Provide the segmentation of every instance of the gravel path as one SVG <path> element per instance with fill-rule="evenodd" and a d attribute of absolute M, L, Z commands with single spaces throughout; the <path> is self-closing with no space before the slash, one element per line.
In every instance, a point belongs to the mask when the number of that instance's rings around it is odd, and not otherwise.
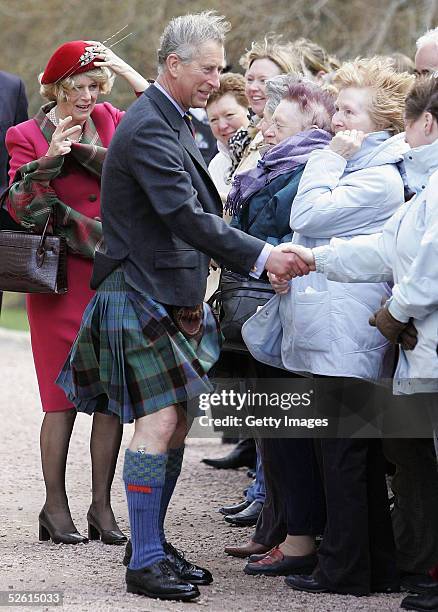
<path fill-rule="evenodd" d="M 123 548 L 92 542 L 86 545 L 66 546 L 38 541 L 37 517 L 44 500 L 43 487 L 39 458 L 38 439 L 41 415 L 28 334 L 0 330 L 0 370 L 1 374 L 0 419 L 2 426 L 0 498 L 0 548 L 1 556 L 0 591 L 35 590 L 40 591 L 61 590 L 64 594 L 63 610 L 72 611 L 112 611 L 126 610 L 163 611 L 260 612 L 264 611 L 337 612 L 370 611 L 377 612 L 398 610 L 401 597 L 396 595 L 361 598 L 327 595 L 307 595 L 294 592 L 285 585 L 282 578 L 247 577 L 242 573 L 242 560 L 227 557 L 222 553 L 225 544 L 244 542 L 250 534 L 250 530 L 233 528 L 225 523 L 216 511 L 221 504 L 236 501 L 248 481 L 244 471 L 219 472 L 202 465 L 199 460 L 204 456 L 219 456 L 224 450 L 216 439 L 190 439 L 182 473 L 168 518 L 169 541 L 186 552 L 188 557 L 209 568 L 214 574 L 214 583 L 209 587 L 202 587 L 202 596 L 195 604 L 166 603 L 126 594 L 124 586 L 124 569 L 121 564 Z M 86 529 L 86 514 L 90 498 L 90 465 L 88 446 L 91 419 L 79 414 L 73 437 L 67 476 L 70 505 L 78 529 L 84 533 Z M 122 460 L 119 461 L 113 492 L 113 506 L 122 529 L 128 530 L 127 514 L 121 478 Z M 19 605 L 20 610 L 54 609 Z M 124 437 L 124 446 L 129 438 L 131 429 L 128 425 Z"/>

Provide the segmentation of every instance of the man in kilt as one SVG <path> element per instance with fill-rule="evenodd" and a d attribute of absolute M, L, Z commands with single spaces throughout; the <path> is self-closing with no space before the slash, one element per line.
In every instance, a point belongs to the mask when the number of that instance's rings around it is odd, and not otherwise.
<path fill-rule="evenodd" d="M 157 79 L 127 112 L 109 147 L 102 175 L 102 215 L 105 249 L 96 252 L 92 285 L 97 290 L 84 315 L 81 329 L 58 381 L 79 410 L 90 414 L 97 410 L 117 414 L 123 423 L 135 421 L 135 432 L 125 456 L 124 475 L 132 539 L 124 559 L 128 565 L 126 579 L 128 592 L 164 599 L 191 600 L 199 595 L 198 584 L 209 584 L 213 579 L 208 571 L 190 563 L 166 541 L 163 526 L 167 508 L 180 473 L 187 427 L 186 401 L 212 390 L 206 374 L 220 354 L 220 330 L 210 309 L 203 301 L 211 258 L 242 274 L 258 277 L 265 270 L 287 279 L 309 270 L 294 254 L 275 251 L 270 245 L 228 226 L 222 219 L 222 203 L 193 138 L 188 108 L 204 108 L 210 94 L 219 87 L 219 76 L 225 64 L 223 43 L 229 24 L 211 12 L 174 18 L 163 31 L 158 52 L 159 73 Z"/>

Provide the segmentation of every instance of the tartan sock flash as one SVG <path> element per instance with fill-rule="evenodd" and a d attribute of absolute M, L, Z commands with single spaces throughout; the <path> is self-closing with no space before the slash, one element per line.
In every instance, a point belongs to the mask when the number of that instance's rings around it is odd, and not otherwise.
<path fill-rule="evenodd" d="M 179 475 L 180 475 L 184 452 L 184 444 L 182 447 L 175 449 L 169 449 L 166 467 L 165 481 L 162 494 L 160 507 L 159 520 L 159 530 L 161 543 L 163 546 L 166 540 L 164 530 L 164 523 L 169 503 L 174 491 Z"/>
<path fill-rule="evenodd" d="M 123 477 L 125 485 L 131 531 L 132 555 L 129 565 L 129 569 L 138 569 L 149 566 L 159 560 L 166 558 L 160 539 L 160 507 L 166 472 L 167 454 L 147 454 L 133 451 L 126 449 L 125 454 Z"/>

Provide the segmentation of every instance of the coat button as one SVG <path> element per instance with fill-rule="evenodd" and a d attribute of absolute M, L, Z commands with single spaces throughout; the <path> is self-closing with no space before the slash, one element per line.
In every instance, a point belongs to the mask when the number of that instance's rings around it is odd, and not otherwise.
<path fill-rule="evenodd" d="M 88 198 L 88 199 L 90 202 L 94 202 L 97 201 L 97 195 L 95 194 L 90 194 Z"/>

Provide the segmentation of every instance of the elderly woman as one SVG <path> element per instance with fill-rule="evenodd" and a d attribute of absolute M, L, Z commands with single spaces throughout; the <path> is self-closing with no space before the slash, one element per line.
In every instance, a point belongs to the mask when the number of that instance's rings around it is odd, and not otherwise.
<path fill-rule="evenodd" d="M 255 169 L 236 175 L 227 203 L 234 216 L 231 224 L 238 229 L 276 245 L 291 238 L 289 223 L 290 212 L 306 162 L 312 151 L 325 147 L 331 140 L 330 122 L 334 109 L 333 99 L 316 84 L 303 77 L 275 77 L 281 80 L 282 99 L 273 113 L 270 126 L 264 129 L 264 137 L 271 145 Z M 237 556 L 247 556 L 253 553 L 266 551 L 284 537 L 284 518 L 281 508 L 282 504 L 292 508 L 288 484 L 281 481 L 287 477 L 282 470 L 278 474 L 278 465 L 283 459 L 291 440 L 265 440 L 261 441 L 262 461 L 268 488 L 271 492 L 274 516 L 268 519 L 264 509 L 261 521 L 253 538 L 247 545 L 239 548 L 228 547 L 225 552 Z M 302 472 L 303 482 L 308 484 L 309 495 L 306 499 L 312 502 L 303 513 L 311 513 L 316 535 L 322 531 L 324 524 L 321 484 L 318 475 L 313 482 L 311 475 Z M 256 376 L 262 378 L 281 378 L 282 371 L 253 362 L 252 366 Z M 295 447 L 299 456 L 314 452 L 310 441 L 297 441 Z M 288 569 L 308 569 L 309 564 L 289 566 Z M 236 516 L 225 519 L 232 523 L 236 521 Z"/>
<path fill-rule="evenodd" d="M 290 217 L 294 243 L 311 247 L 327 244 L 332 237 L 347 239 L 360 234 L 371 234 L 380 230 L 404 200 L 404 183 L 398 167 L 406 147 L 402 136 L 404 100 L 413 77 L 396 73 L 388 62 L 373 58 L 343 64 L 333 80 L 339 91 L 332 123 L 336 135 L 327 148 L 311 154 L 301 179 Z M 253 355 L 262 361 L 276 364 L 289 370 L 338 379 L 339 403 L 333 398 L 333 410 L 338 410 L 341 404 L 353 410 L 357 402 L 356 392 L 366 396 L 368 382 L 348 386 L 347 378 L 374 379 L 385 375 L 385 359 L 389 346 L 378 330 L 369 330 L 368 317 L 379 306 L 382 296 L 390 293 L 386 283 L 351 285 L 330 282 L 315 273 L 292 280 L 292 291 L 275 298 L 245 325 L 244 338 Z M 316 592 L 328 591 L 364 595 L 376 590 L 389 590 L 397 588 L 392 532 L 387 497 L 382 449 L 379 440 L 343 439 L 322 439 L 318 451 L 321 456 L 327 511 L 327 522 L 322 544 L 318 552 L 318 565 L 314 574 L 302 579 L 292 576 L 288 583 L 294 588 Z M 291 532 L 274 556 L 279 564 L 286 557 L 315 555 L 314 543 L 311 538 L 297 540 Z M 272 346 L 274 329 L 279 330 L 278 351 Z M 313 464 L 308 470 L 317 470 L 317 465 Z"/>
<path fill-rule="evenodd" d="M 225 201 L 231 187 L 230 170 L 232 164 L 228 145 L 229 140 L 241 128 L 247 128 L 249 123 L 248 106 L 248 101 L 245 95 L 245 81 L 242 75 L 235 73 L 227 73 L 220 76 L 220 88 L 211 94 L 208 100 L 206 110 L 212 132 L 217 141 L 218 152 L 211 161 L 208 167 L 210 174 L 223 202 Z M 207 300 L 218 287 L 220 270 L 216 269 L 210 269 L 206 296 Z"/>
<path fill-rule="evenodd" d="M 220 88 L 211 94 L 208 100 L 206 110 L 212 132 L 217 141 L 218 153 L 211 161 L 208 168 L 214 183 L 224 202 L 231 187 L 231 182 L 228 178 L 231 166 L 231 159 L 228 146 L 230 138 L 241 128 L 247 128 L 249 123 L 248 108 L 248 100 L 245 94 L 245 80 L 242 75 L 235 73 L 226 73 L 220 76 Z"/>
<path fill-rule="evenodd" d="M 349 241 L 333 241 L 328 245 L 311 249 L 298 246 L 299 253 L 312 267 L 332 281 L 349 282 L 389 282 L 394 284 L 392 297 L 376 314 L 373 322 L 387 339 L 401 345 L 394 380 L 395 410 L 407 403 L 415 413 L 423 405 L 436 406 L 438 387 L 438 360 L 436 348 L 438 344 L 437 268 L 434 264 L 438 247 L 438 208 L 435 196 L 438 186 L 438 79 L 425 77 L 416 81 L 406 100 L 405 119 L 406 140 L 412 148 L 405 155 L 405 164 L 409 186 L 416 193 L 411 201 L 400 208 L 387 222 L 379 233 L 354 238 Z M 424 590 L 427 586 L 427 571 L 438 563 L 438 481 L 432 439 L 385 439 L 385 452 L 398 468 L 391 484 L 396 498 L 393 516 L 399 568 L 403 573 L 402 582 L 410 591 L 422 582 Z M 436 407 L 431 419 L 437 426 Z"/>
<path fill-rule="evenodd" d="M 122 75 L 137 93 L 147 88 L 147 82 L 135 71 L 101 43 L 82 41 L 71 41 L 60 46 L 53 54 L 40 78 L 42 96 L 49 100 L 31 120 L 9 129 L 5 142 L 10 156 L 10 177 L 13 184 L 9 194 L 9 212 L 22 226 L 35 231 L 41 231 L 48 214 L 54 213 L 52 224 L 54 233 L 66 237 L 68 249 L 67 269 L 68 289 L 67 294 L 33 294 L 26 296 L 33 354 L 44 415 L 40 436 L 42 466 L 46 490 L 45 504 L 39 516 L 40 540 L 52 539 L 56 543 L 74 544 L 88 541 L 76 529 L 71 517 L 65 487 L 65 473 L 68 449 L 76 412 L 55 381 L 78 331 L 84 310 L 93 294 L 89 287 L 95 246 L 102 240 L 100 217 L 100 179 L 105 152 L 124 113 L 107 103 L 97 104 L 99 93 L 108 94 L 111 90 L 115 74 Z M 94 415 L 90 445 L 92 465 L 92 501 L 87 516 L 90 538 L 100 538 L 106 544 L 118 544 L 127 540 L 118 528 L 110 504 L 110 491 L 123 431 L 117 417 L 98 412 Z"/>

